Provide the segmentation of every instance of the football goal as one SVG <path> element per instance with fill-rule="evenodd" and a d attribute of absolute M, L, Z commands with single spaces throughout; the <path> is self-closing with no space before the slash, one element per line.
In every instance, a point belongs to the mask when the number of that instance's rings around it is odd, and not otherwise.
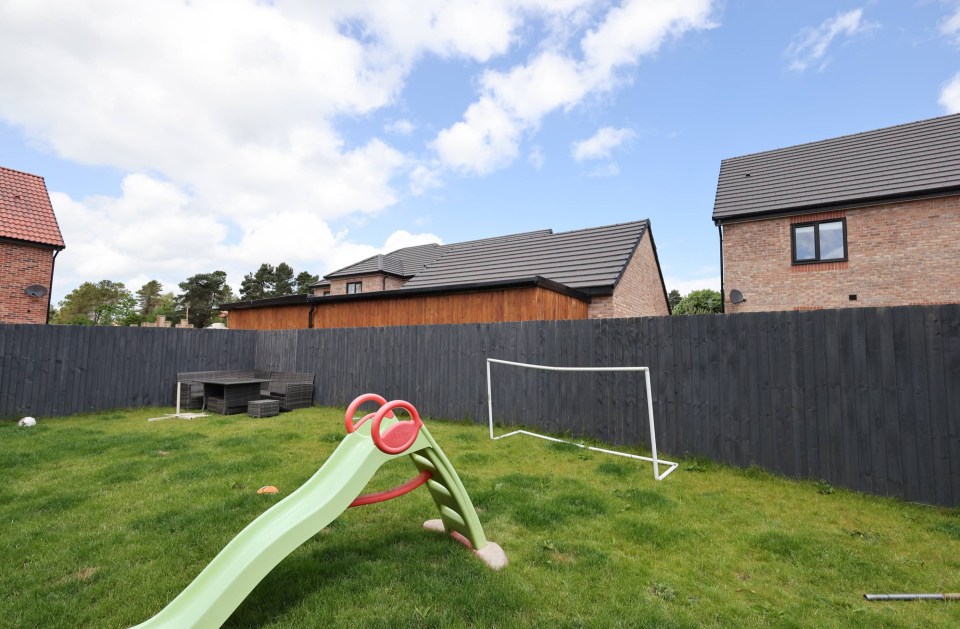
<path fill-rule="evenodd" d="M 658 458 L 656 440 L 649 367 L 558 367 L 515 362 L 491 358 L 486 358 L 486 366 L 488 414 L 490 436 L 491 440 L 498 440 L 517 435 L 525 435 L 559 443 L 565 443 L 589 450 L 612 455 L 652 462 L 655 480 L 662 480 L 678 467 L 677 463 Z M 649 457 L 599 448 L 523 430 L 517 430 L 498 436 L 494 434 L 491 364 L 500 364 L 525 369 L 568 372 L 643 372 L 645 381 L 647 412 L 650 437 L 651 456 Z M 660 472 L 661 465 L 666 467 L 665 471 Z"/>

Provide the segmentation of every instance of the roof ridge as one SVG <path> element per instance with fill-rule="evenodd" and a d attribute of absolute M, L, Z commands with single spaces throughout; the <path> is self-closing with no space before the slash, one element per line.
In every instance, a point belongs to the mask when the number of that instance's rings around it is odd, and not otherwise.
<path fill-rule="evenodd" d="M 606 225 L 570 230 L 562 232 L 557 232 L 550 235 L 557 236 L 582 232 L 592 231 L 630 225 L 649 224 L 649 219 L 640 219 L 640 220 L 617 223 Z"/>
<path fill-rule="evenodd" d="M 811 141 L 803 142 L 778 148 L 754 152 L 722 159 L 721 162 L 727 162 L 762 155 L 795 149 L 821 143 L 845 140 L 861 136 L 873 135 L 913 126 L 919 126 L 924 124 L 938 121 L 942 121 L 949 118 L 955 118 L 960 122 L 960 113 L 953 113 L 915 121 L 896 124 L 874 129 L 845 134 Z"/>
<path fill-rule="evenodd" d="M 43 180 L 45 180 L 43 176 L 32 173 L 27 172 L 3 166 L 0 166 L 0 169 L 19 174 L 26 175 Z"/>
<path fill-rule="evenodd" d="M 551 227 L 546 229 L 536 230 L 525 232 L 521 232 L 513 234 L 506 234 L 478 239 L 440 245 L 442 247 L 450 247 L 454 246 L 478 243 L 494 240 L 511 238 L 516 238 L 516 239 L 533 237 L 536 235 L 551 235 L 554 233 Z"/>
<path fill-rule="evenodd" d="M 325 278 L 328 276 L 336 274 L 348 268 L 356 266 L 374 259 L 379 254 L 375 254 L 363 259 L 358 261 L 339 268 L 324 275 L 323 278 Z"/>
<path fill-rule="evenodd" d="M 406 250 L 419 248 L 423 247 L 438 246 L 444 246 L 439 243 L 430 242 L 432 243 L 425 243 L 418 245 L 411 245 L 404 247 L 399 248 L 387 253 L 386 255 L 392 255 Z"/>

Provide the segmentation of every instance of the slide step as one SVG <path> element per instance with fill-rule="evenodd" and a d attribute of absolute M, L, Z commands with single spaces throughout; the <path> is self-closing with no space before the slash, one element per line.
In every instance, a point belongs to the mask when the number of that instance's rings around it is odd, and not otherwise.
<path fill-rule="evenodd" d="M 445 485 L 432 479 L 427 482 L 427 486 L 434 500 L 438 505 L 445 504 L 451 507 L 456 507 L 456 499 Z"/>
<path fill-rule="evenodd" d="M 416 453 L 410 455 L 416 466 L 422 470 L 424 469 L 428 470 L 432 472 L 436 472 L 437 468 L 435 466 L 430 460 L 423 456 Z"/>
<path fill-rule="evenodd" d="M 452 500 L 453 496 L 447 487 L 441 483 L 431 478 L 427 483 L 429 490 L 442 498 Z"/>
<path fill-rule="evenodd" d="M 440 511 L 443 519 L 458 526 L 448 526 L 449 529 L 458 530 L 466 529 L 466 524 L 463 518 L 460 514 L 446 506 L 441 506 Z"/>

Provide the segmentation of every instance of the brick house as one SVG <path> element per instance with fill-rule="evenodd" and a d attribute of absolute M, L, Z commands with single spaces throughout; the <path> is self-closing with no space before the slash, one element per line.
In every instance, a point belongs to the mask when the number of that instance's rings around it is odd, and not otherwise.
<path fill-rule="evenodd" d="M 231 329 L 273 329 L 319 327 L 347 327 L 563 319 L 603 318 L 668 315 L 669 307 L 649 220 L 558 233 L 544 230 L 446 245 L 432 244 L 410 247 L 371 257 L 326 275 L 323 281 L 313 286 L 314 294 L 223 304 Z"/>
<path fill-rule="evenodd" d="M 960 302 L 960 113 L 781 149 L 722 160 L 712 220 L 720 231 L 725 312 L 788 310 Z"/>
<path fill-rule="evenodd" d="M 43 178 L 38 176 L 0 167 L 0 323 L 31 323 L 42 324 L 47 323 L 55 260 L 59 252 L 65 247 Z"/>

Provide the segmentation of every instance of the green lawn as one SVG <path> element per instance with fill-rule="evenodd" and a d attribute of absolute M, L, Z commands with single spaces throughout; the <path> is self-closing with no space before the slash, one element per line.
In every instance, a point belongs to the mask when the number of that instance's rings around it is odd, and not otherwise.
<path fill-rule="evenodd" d="M 430 429 L 460 474 L 477 507 L 488 538 L 503 545 L 512 563 L 501 572 L 490 571 L 454 540 L 421 530 L 422 521 L 437 516 L 425 489 L 383 504 L 352 509 L 280 563 L 226 623 L 231 627 L 697 627 L 701 626 L 904 627 L 960 626 L 960 602 L 867 603 L 862 593 L 960 591 L 960 512 L 907 504 L 769 476 L 758 470 L 737 470 L 689 460 L 663 482 L 653 481 L 650 465 L 520 436 L 491 443 L 483 427 L 428 420 Z M 12 422 L 0 422 L 0 527 L 0 625 L 7 627 L 126 627 L 149 618 L 177 595 L 239 530 L 310 477 L 336 446 L 343 432 L 342 410 L 310 408 L 263 420 L 239 416 L 146 422 L 166 408 L 41 420 L 36 428 L 20 429 Z M 400 459 L 383 468 L 370 490 L 391 487 L 414 475 L 414 466 Z M 255 490 L 268 483 L 281 489 L 277 496 L 258 495 Z"/>

